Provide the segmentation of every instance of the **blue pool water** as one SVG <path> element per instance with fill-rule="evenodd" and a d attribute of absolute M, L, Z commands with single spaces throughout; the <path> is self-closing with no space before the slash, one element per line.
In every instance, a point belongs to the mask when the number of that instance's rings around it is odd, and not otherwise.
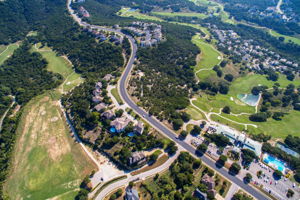
<path fill-rule="evenodd" d="M 131 8 L 127 11 L 132 12 L 134 12 L 138 9 Z"/>
<path fill-rule="evenodd" d="M 131 132 L 127 134 L 127 136 L 132 137 L 135 135 L 133 132 Z"/>
<path fill-rule="evenodd" d="M 241 101 L 251 106 L 256 106 L 256 103 L 257 105 L 259 99 L 259 95 L 247 94 L 239 94 L 238 97 Z"/>
<path fill-rule="evenodd" d="M 284 172 L 285 168 L 285 163 L 270 155 L 268 155 L 264 158 L 264 162 L 272 167 L 275 167 L 273 168 L 280 170 L 278 171 Z"/>
<path fill-rule="evenodd" d="M 111 133 L 116 133 L 116 129 L 113 127 L 111 127 L 110 130 Z"/>

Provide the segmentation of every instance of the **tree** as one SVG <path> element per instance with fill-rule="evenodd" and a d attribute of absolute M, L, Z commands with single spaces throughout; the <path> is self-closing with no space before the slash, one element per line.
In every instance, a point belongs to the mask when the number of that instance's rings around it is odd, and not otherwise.
<path fill-rule="evenodd" d="M 256 122 L 263 122 L 267 121 L 268 115 L 265 113 L 256 113 L 251 115 L 250 114 L 249 118 L 251 121 Z"/>
<path fill-rule="evenodd" d="M 193 163 L 193 168 L 196 169 L 200 167 L 202 163 L 203 162 L 199 159 L 196 159 Z"/>
<path fill-rule="evenodd" d="M 218 160 L 217 163 L 219 165 L 223 167 L 227 161 L 227 156 L 223 155 L 221 155 Z"/>
<path fill-rule="evenodd" d="M 224 78 L 226 80 L 230 82 L 232 82 L 234 78 L 235 77 L 231 74 L 226 74 Z"/>
<path fill-rule="evenodd" d="M 183 130 L 182 132 L 181 130 L 180 137 L 180 138 L 185 139 L 188 134 L 188 132 Z"/>
<path fill-rule="evenodd" d="M 174 119 L 173 122 L 173 126 L 174 130 L 179 130 L 183 124 L 184 123 L 182 119 Z"/>
<path fill-rule="evenodd" d="M 176 152 L 178 148 L 175 143 L 176 142 L 172 141 L 167 145 L 167 148 L 169 155 L 174 155 Z"/>
<path fill-rule="evenodd" d="M 290 189 L 289 188 L 286 195 L 289 199 L 290 198 L 294 196 L 294 191 Z"/>
<path fill-rule="evenodd" d="M 247 184 L 250 183 L 252 179 L 252 175 L 250 173 L 246 173 L 246 177 L 245 175 L 244 180 Z"/>
<path fill-rule="evenodd" d="M 236 163 L 232 163 L 231 167 L 229 168 L 229 172 L 234 175 L 237 175 L 241 169 L 241 167 L 238 163 L 234 162 Z"/>
<path fill-rule="evenodd" d="M 203 143 L 201 144 L 197 147 L 197 150 L 198 152 L 203 154 L 207 151 L 208 147 L 206 144 Z"/>
<path fill-rule="evenodd" d="M 116 117 L 121 117 L 123 115 L 124 111 L 123 109 L 118 109 L 115 113 Z"/>
<path fill-rule="evenodd" d="M 184 112 L 181 113 L 181 118 L 184 122 L 188 122 L 191 118 L 191 117 L 188 113 Z"/>
<path fill-rule="evenodd" d="M 190 133 L 193 135 L 199 135 L 202 130 L 200 127 L 201 126 L 194 125 L 194 126 Z"/>
<path fill-rule="evenodd" d="M 255 153 L 255 152 L 249 149 L 242 149 L 242 160 L 243 158 L 242 164 L 245 166 L 249 166 L 254 159 L 258 159 L 258 158 Z"/>
<path fill-rule="evenodd" d="M 280 179 L 283 175 L 281 171 L 277 170 L 276 169 L 273 173 L 273 175 L 275 178 Z"/>
<path fill-rule="evenodd" d="M 257 177 L 260 178 L 261 178 L 261 177 L 263 173 L 260 169 L 258 172 L 257 170 Z"/>
<path fill-rule="evenodd" d="M 231 110 L 229 106 L 225 106 L 222 110 L 223 113 L 230 114 L 231 112 Z"/>

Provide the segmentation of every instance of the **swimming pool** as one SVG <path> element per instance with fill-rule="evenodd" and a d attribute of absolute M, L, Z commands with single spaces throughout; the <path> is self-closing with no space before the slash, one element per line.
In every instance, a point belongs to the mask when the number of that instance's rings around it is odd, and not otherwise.
<path fill-rule="evenodd" d="M 251 106 L 256 106 L 258 102 L 259 98 L 259 95 L 247 94 L 240 94 L 236 96 L 243 102 Z"/>
<path fill-rule="evenodd" d="M 127 136 L 132 137 L 135 135 L 134 132 L 131 132 L 127 134 Z"/>
<path fill-rule="evenodd" d="M 266 154 L 264 155 L 264 159 L 263 161 L 270 166 L 282 172 L 283 173 L 285 173 L 285 163 L 282 161 L 281 161 L 278 159 L 270 155 Z"/>
<path fill-rule="evenodd" d="M 116 131 L 115 127 L 111 127 L 110 130 L 111 133 L 116 133 Z"/>

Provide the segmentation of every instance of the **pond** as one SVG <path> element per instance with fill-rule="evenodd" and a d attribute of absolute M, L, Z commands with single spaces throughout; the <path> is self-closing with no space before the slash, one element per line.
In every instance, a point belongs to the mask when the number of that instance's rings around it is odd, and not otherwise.
<path fill-rule="evenodd" d="M 258 103 L 259 99 L 259 95 L 247 94 L 240 94 L 236 96 L 243 102 L 248 105 L 252 106 L 256 106 L 259 102 Z"/>

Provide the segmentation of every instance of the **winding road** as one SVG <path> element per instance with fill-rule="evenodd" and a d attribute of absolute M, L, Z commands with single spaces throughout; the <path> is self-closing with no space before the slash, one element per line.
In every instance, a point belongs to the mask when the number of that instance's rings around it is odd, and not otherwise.
<path fill-rule="evenodd" d="M 136 105 L 136 103 L 132 100 L 127 92 L 127 85 L 131 72 L 133 68 L 133 64 L 136 58 L 137 46 L 135 40 L 130 36 L 123 34 L 120 30 L 103 27 L 92 25 L 82 21 L 74 12 L 71 7 L 71 0 L 67 0 L 67 7 L 73 18 L 79 25 L 85 27 L 89 26 L 92 28 L 97 28 L 106 31 L 114 32 L 118 34 L 128 38 L 132 49 L 130 58 L 122 75 L 119 81 L 118 87 L 119 93 L 121 97 L 125 103 L 145 120 L 160 132 L 175 142 L 178 146 L 191 153 L 193 156 L 198 157 L 194 148 L 189 144 L 179 139 L 175 133 L 159 121 L 153 117 L 149 115 L 146 111 Z M 230 175 L 226 169 L 222 168 L 218 168 L 215 163 L 216 162 L 212 160 L 207 156 L 205 155 L 201 157 L 202 161 L 216 171 L 221 174 L 233 183 L 237 185 L 242 189 L 246 191 L 257 199 L 262 200 L 269 200 L 269 198 L 259 191 L 248 185 L 244 184 L 244 182 L 240 179 L 235 176 Z M 111 192 L 112 190 L 109 191 L 101 192 L 100 193 L 97 198 L 101 196 L 102 197 L 108 194 L 107 192 Z"/>

